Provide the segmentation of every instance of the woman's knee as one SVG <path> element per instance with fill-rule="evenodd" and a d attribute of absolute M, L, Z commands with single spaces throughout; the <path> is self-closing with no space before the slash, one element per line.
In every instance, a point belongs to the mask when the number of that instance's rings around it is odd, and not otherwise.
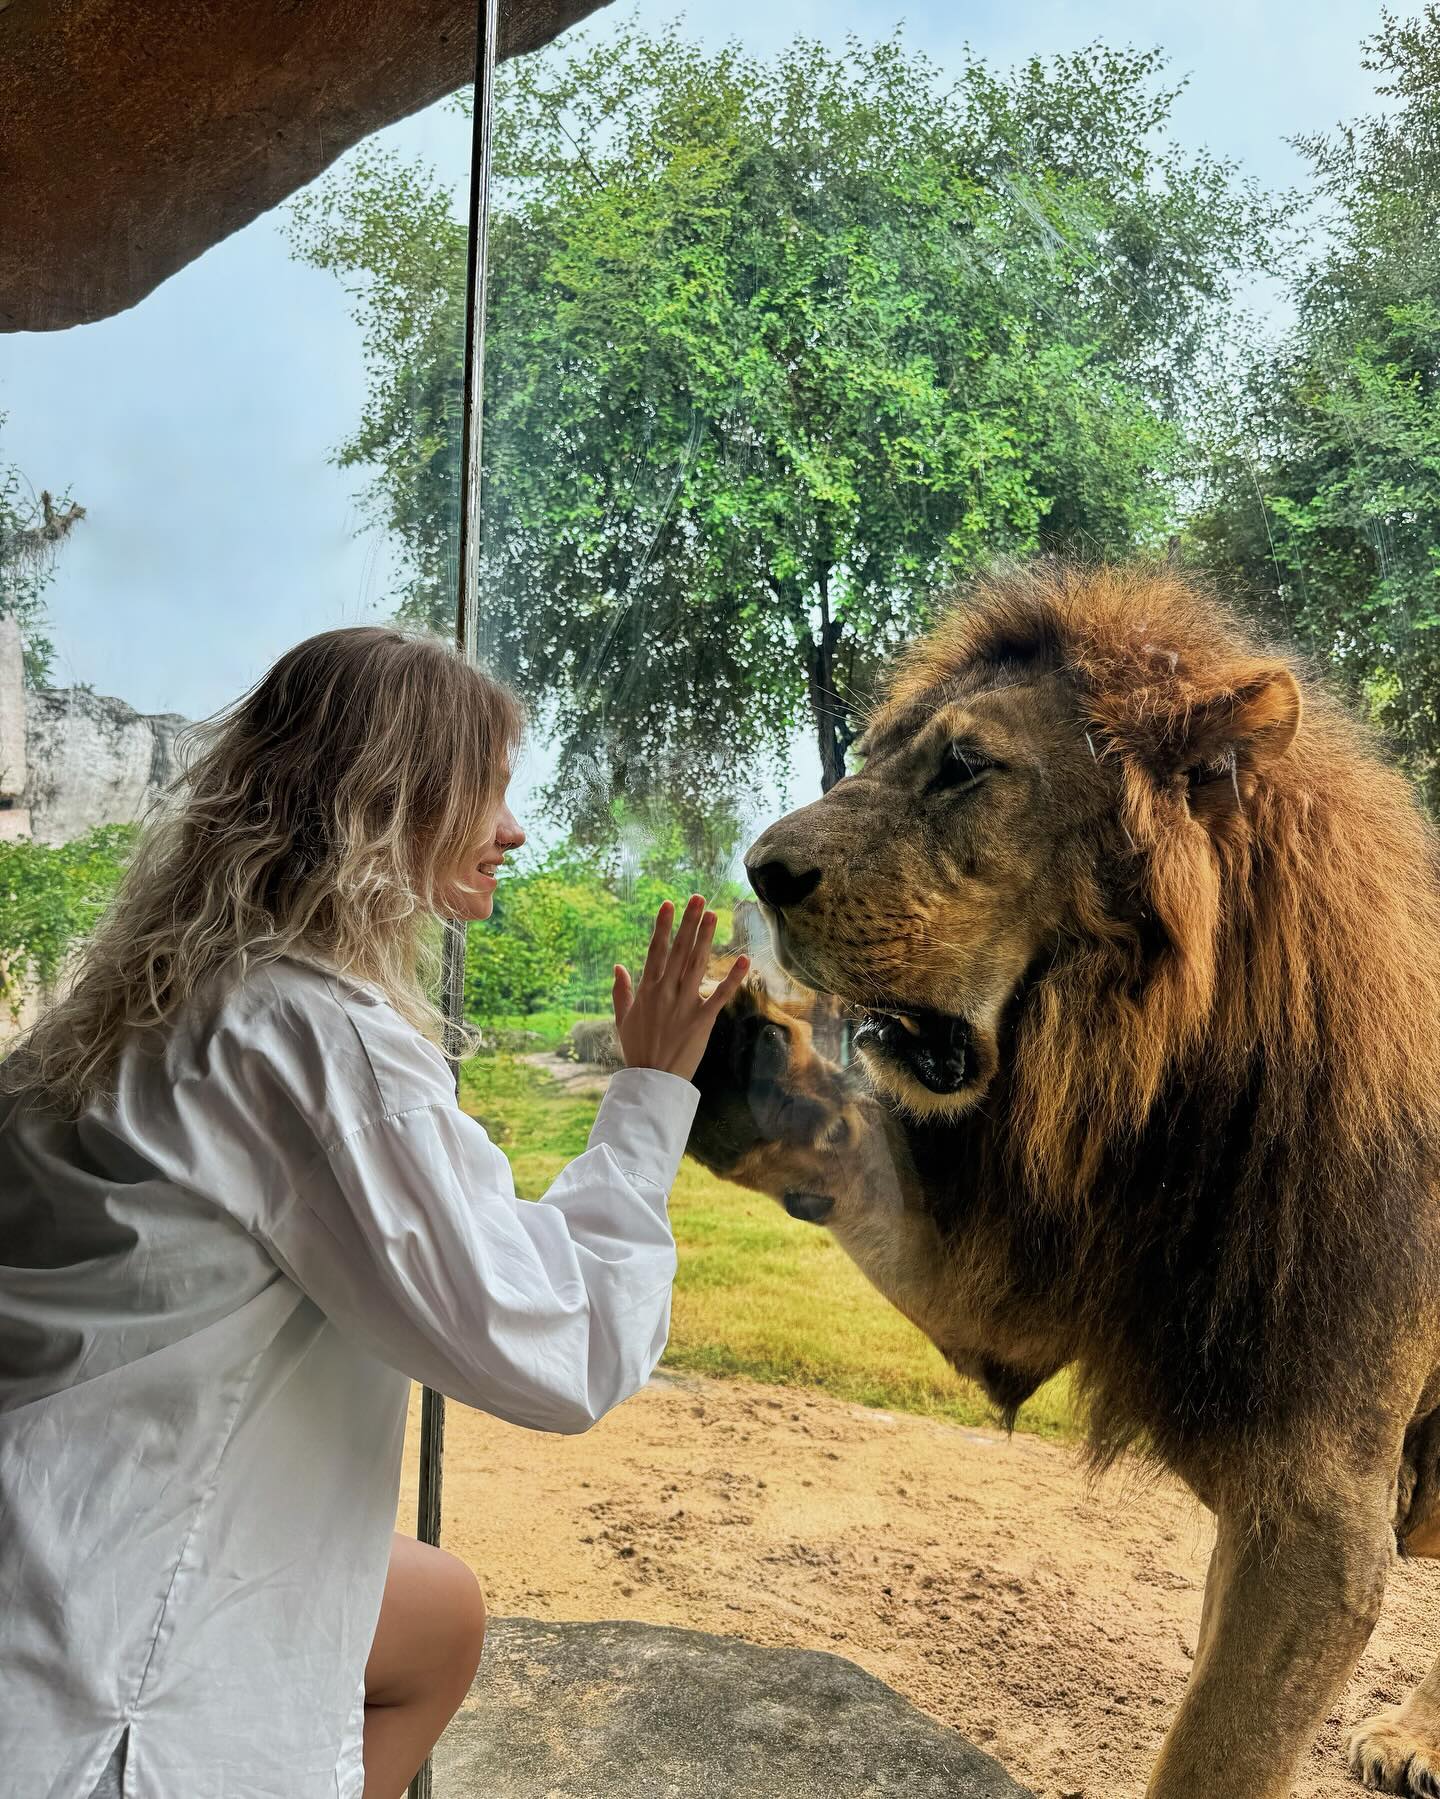
<path fill-rule="evenodd" d="M 424 1548 L 424 1582 L 428 1617 L 427 1630 L 433 1654 L 467 1687 L 476 1672 L 481 1657 L 487 1621 L 487 1609 L 477 1577 L 464 1561 L 447 1551 L 431 1546 L 418 1546 Z"/>
<path fill-rule="evenodd" d="M 437 1681 L 464 1694 L 479 1664 L 488 1616 L 477 1577 L 463 1561 L 448 1552 L 398 1535 L 394 1542 L 385 1593 L 367 1675 L 367 1690 L 374 1703 L 407 1702 L 410 1696 Z"/>
<path fill-rule="evenodd" d="M 467 1686 L 478 1668 L 482 1653 L 488 1617 L 484 1596 L 477 1577 L 466 1563 L 444 1551 L 436 1551 L 447 1561 L 446 1580 L 456 1670 L 463 1671 Z"/>

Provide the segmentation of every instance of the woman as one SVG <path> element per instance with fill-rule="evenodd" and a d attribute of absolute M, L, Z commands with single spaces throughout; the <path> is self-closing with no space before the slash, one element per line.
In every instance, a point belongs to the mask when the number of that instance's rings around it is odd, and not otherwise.
<path fill-rule="evenodd" d="M 501 864 L 524 839 L 503 798 L 520 723 L 512 696 L 438 643 L 385 629 L 348 629 L 301 643 L 213 731 L 169 814 L 148 832 L 68 991 L 0 1067 L 0 1786 L 40 1799 L 397 1799 L 466 1691 L 479 1659 L 485 1612 L 474 1578 L 453 1557 L 392 1535 L 410 1380 L 533 1429 L 580 1432 L 645 1382 L 665 1343 L 675 1253 L 665 1207 L 697 1100 L 689 1079 L 742 964 L 707 1001 L 699 988 L 716 921 L 696 897 L 678 923 L 662 908 L 639 986 L 617 968 L 614 1001 L 623 1055 L 588 1145 L 538 1204 L 517 1203 L 507 1162 L 457 1104 L 432 995 L 438 919 L 488 917 Z"/>

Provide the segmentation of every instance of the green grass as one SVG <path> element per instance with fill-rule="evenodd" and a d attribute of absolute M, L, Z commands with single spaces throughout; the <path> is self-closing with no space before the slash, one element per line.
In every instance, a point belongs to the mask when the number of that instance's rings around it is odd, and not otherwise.
<path fill-rule="evenodd" d="M 508 1155 L 516 1172 L 517 1190 L 527 1197 L 537 1198 L 562 1166 L 584 1150 L 596 1110 L 595 1100 L 568 1095 L 546 1074 L 507 1054 L 473 1058 L 462 1071 L 461 1102 Z M 530 1166 L 539 1162 L 548 1172 L 537 1176 Z"/>
<path fill-rule="evenodd" d="M 687 1159 L 671 1197 L 671 1218 L 680 1253 L 665 1367 L 717 1376 L 742 1375 L 771 1383 L 818 1389 L 855 1404 L 915 1412 L 969 1425 L 995 1423 L 994 1413 L 978 1388 L 957 1376 L 930 1343 L 878 1295 L 825 1231 L 791 1220 L 773 1201 L 717 1179 Z M 465 1069 L 461 1098 L 509 1155 L 521 1195 L 538 1198 L 568 1160 L 584 1149 L 596 1102 L 567 1094 L 542 1072 L 504 1055 L 479 1058 Z M 1048 1437 L 1074 1434 L 1068 1386 L 1063 1375 L 1040 1390 L 1022 1411 L 1018 1427 Z"/>

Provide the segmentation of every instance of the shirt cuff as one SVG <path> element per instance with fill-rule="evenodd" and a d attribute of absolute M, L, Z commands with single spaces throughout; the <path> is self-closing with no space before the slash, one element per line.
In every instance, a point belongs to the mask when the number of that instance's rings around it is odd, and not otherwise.
<path fill-rule="evenodd" d="M 627 1068 L 613 1073 L 590 1136 L 590 1145 L 608 1144 L 622 1169 L 667 1193 L 673 1184 L 685 1151 L 700 1096 L 697 1087 L 681 1077 L 655 1069 Z"/>

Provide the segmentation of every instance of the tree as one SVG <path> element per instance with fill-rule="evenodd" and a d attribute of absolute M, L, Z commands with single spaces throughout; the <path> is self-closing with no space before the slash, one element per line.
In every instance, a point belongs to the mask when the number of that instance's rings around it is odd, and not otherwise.
<path fill-rule="evenodd" d="M 1297 326 L 1279 346 L 1254 361 L 1228 435 L 1217 444 L 1208 500 L 1192 530 L 1197 554 L 1227 578 L 1236 577 L 1247 599 L 1271 626 L 1293 636 L 1333 670 L 1343 690 L 1369 707 L 1389 732 L 1432 809 L 1440 809 L 1440 9 L 1433 3 L 1408 22 L 1386 13 L 1363 58 L 1392 109 L 1327 135 L 1296 140 L 1314 169 L 1327 242 L 1295 283 Z"/>
<path fill-rule="evenodd" d="M 18 469 L 0 461 L 0 616 L 14 616 L 19 623 L 25 648 L 26 678 L 34 685 L 45 681 L 54 647 L 46 634 L 45 590 L 52 576 L 56 553 L 75 525 L 84 517 L 84 509 L 62 496 L 57 500 L 48 490 L 36 496 Z M 0 427 L 7 416 L 0 413 Z"/>
<path fill-rule="evenodd" d="M 1095 48 L 1001 78 L 971 59 L 953 83 L 896 37 L 836 54 L 802 38 L 771 63 L 629 28 L 602 45 L 578 43 L 506 66 L 498 86 L 486 373 L 483 629 L 488 654 L 548 714 L 566 769 L 557 785 L 572 817 L 620 791 L 686 790 L 726 797 L 808 720 L 828 787 L 842 775 L 873 664 L 924 621 L 934 593 L 994 554 L 1062 547 L 1114 552 L 1164 535 L 1182 437 L 1182 394 L 1228 305 L 1229 281 L 1264 258 L 1274 212 L 1228 165 L 1177 149 L 1163 134 L 1177 90 L 1160 84 L 1161 56 Z M 341 460 L 378 468 L 372 502 L 409 554 L 404 610 L 443 623 L 452 605 L 463 233 L 432 180 L 395 160 L 369 155 L 295 208 L 297 253 L 347 280 L 367 329 L 371 401 Z"/>
<path fill-rule="evenodd" d="M 467 1015 L 480 1024 L 498 1017 L 524 1017 L 555 1001 L 555 996 L 567 990 L 575 973 L 576 936 L 572 906 L 568 905 L 564 882 L 555 872 L 543 867 L 528 874 L 510 876 L 496 899 L 494 915 L 486 928 L 469 930 L 466 942 L 465 1006 Z"/>
<path fill-rule="evenodd" d="M 466 1002 L 468 1015 L 481 1024 L 556 1007 L 582 1012 L 608 1012 L 615 964 L 620 961 L 637 971 L 643 961 L 657 910 L 666 899 L 674 899 L 692 876 L 690 853 L 682 841 L 646 842 L 643 849 L 558 850 L 527 872 L 508 875 L 501 884 L 491 921 L 467 935 Z M 717 884 L 710 889 L 711 901 L 724 907 L 736 897 L 735 888 Z"/>

